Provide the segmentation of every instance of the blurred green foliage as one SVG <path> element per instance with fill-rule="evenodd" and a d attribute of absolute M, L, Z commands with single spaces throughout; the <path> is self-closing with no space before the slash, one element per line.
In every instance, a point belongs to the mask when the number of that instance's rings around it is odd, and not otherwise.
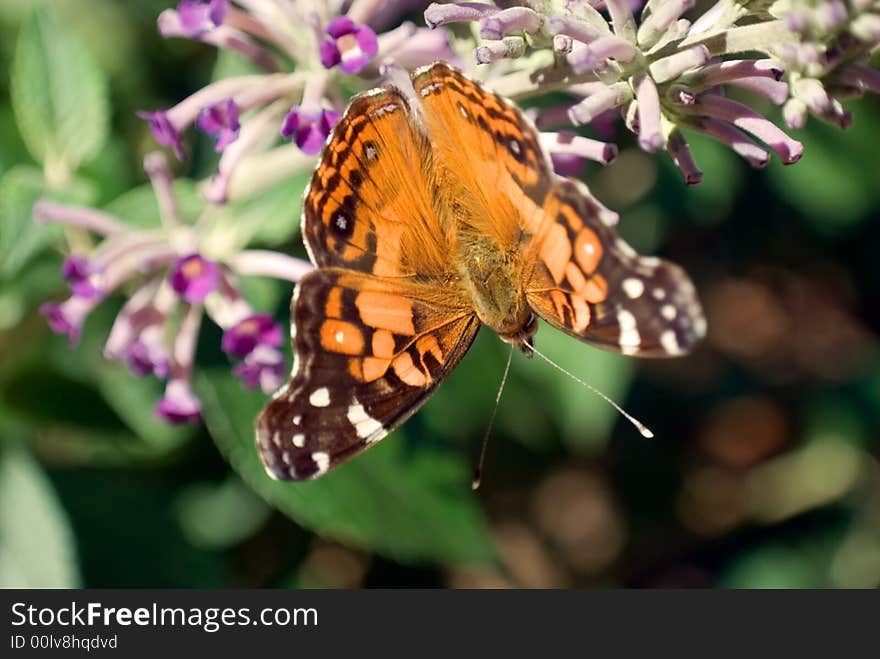
<path fill-rule="evenodd" d="M 134 110 L 168 107 L 222 71 L 242 70 L 241 62 L 194 43 L 158 39 L 153 21 L 166 2 L 115 3 L 110 0 L 0 2 L 0 62 L 9 75 L 0 80 L 0 584 L 26 586 L 564 586 L 875 587 L 880 585 L 880 375 L 877 340 L 880 281 L 875 256 L 880 237 L 880 108 L 875 98 L 851 104 L 857 121 L 847 133 L 812 121 L 799 137 L 807 147 L 802 163 L 753 172 L 717 142 L 692 136 L 693 151 L 706 176 L 696 189 L 685 189 L 671 163 L 639 152 L 620 131 L 621 158 L 608 168 L 589 167 L 584 173 L 597 197 L 622 214 L 621 231 L 637 248 L 666 255 L 687 267 L 706 302 L 711 336 L 694 355 L 682 360 L 643 363 L 591 349 L 542 326 L 536 343 L 548 356 L 609 394 L 654 430 L 657 439 L 645 441 L 612 408 L 548 365 L 516 355 L 488 452 L 483 489 L 471 493 L 470 474 L 507 353 L 491 332 L 483 332 L 469 355 L 421 413 L 387 441 L 319 481 L 299 485 L 271 481 L 260 466 L 253 444 L 252 421 L 266 396 L 242 389 L 219 350 L 219 329 L 205 325 L 200 342 L 198 391 L 204 402 L 205 427 L 167 427 L 151 415 L 162 384 L 134 377 L 101 357 L 101 347 L 120 300 L 107 301 L 89 318 L 78 348 L 51 334 L 36 311 L 42 301 L 63 295 L 59 271 L 65 240 L 85 238 L 31 223 L 30 208 L 39 197 L 96 205 L 141 226 L 154 225 L 159 212 L 140 163 L 155 144 Z M 228 208 L 228 230 L 268 248 L 304 255 L 297 231 L 303 176 Z M 198 180 L 209 175 L 217 160 L 208 142 L 198 138 L 176 184 L 185 216 L 199 213 Z M 256 278 L 242 283 L 252 304 L 285 320 L 290 287 Z"/>

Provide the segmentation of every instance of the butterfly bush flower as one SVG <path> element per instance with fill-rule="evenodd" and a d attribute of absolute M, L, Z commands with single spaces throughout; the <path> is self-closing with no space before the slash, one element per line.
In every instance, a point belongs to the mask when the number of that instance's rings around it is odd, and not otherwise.
<path fill-rule="evenodd" d="M 408 4 L 370 0 L 314 2 L 310 0 L 215 0 L 207 1 L 185 0 L 162 12 L 158 19 L 159 32 L 166 37 L 188 38 L 238 53 L 253 64 L 254 74 L 218 79 L 170 108 L 140 112 L 158 143 L 171 148 L 177 159 L 184 159 L 186 134 L 192 124 L 215 139 L 215 150 L 221 154 L 215 176 L 205 190 L 207 201 L 221 205 L 243 194 L 255 194 L 268 185 L 312 168 L 312 158 L 320 151 L 352 91 L 375 86 L 382 65 L 393 63 L 409 68 L 454 57 L 445 34 L 406 22 L 382 32 L 395 14 L 409 10 Z M 293 145 L 278 144 L 280 139 L 291 139 Z"/>
<path fill-rule="evenodd" d="M 637 137 L 639 146 L 647 152 L 667 151 L 690 185 L 700 182 L 702 175 L 693 158 L 684 135 L 689 131 L 703 133 L 728 146 L 755 167 L 764 167 L 773 152 L 787 165 L 800 159 L 804 147 L 756 109 L 739 100 L 741 89 L 782 108 L 786 127 L 800 128 L 809 113 L 845 127 L 852 120 L 840 101 L 880 88 L 878 71 L 869 64 L 880 38 L 880 3 L 872 0 L 722 0 L 694 16 L 695 0 L 650 0 L 646 3 L 606 0 L 602 4 L 580 0 L 551 3 L 528 0 L 516 6 L 468 2 L 429 5 L 424 19 L 432 29 L 457 22 L 471 25 L 471 35 L 452 44 L 460 50 L 470 46 L 474 63 L 489 69 L 483 76 L 495 90 L 518 101 L 549 92 L 566 93 L 565 119 L 560 121 L 560 106 L 544 107 L 533 116 L 540 130 L 542 123 L 598 126 L 615 112 Z M 571 168 L 573 154 L 607 162 L 597 144 L 562 138 L 562 133 L 541 135 L 557 168 Z"/>
<path fill-rule="evenodd" d="M 44 304 L 41 310 L 53 331 L 67 335 L 73 343 L 77 342 L 88 314 L 109 295 L 120 294 L 126 299 L 111 328 L 103 351 L 107 358 L 125 363 L 135 376 L 153 375 L 166 381 L 165 393 L 155 407 L 156 414 L 170 423 L 198 422 L 201 405 L 191 386 L 199 330 L 205 315 L 223 330 L 222 349 L 238 362 L 232 371 L 248 386 L 272 392 L 279 386 L 285 369 L 281 327 L 268 314 L 255 312 L 241 294 L 238 281 L 241 276 L 267 276 L 288 281 L 298 281 L 312 265 L 276 252 L 246 249 L 242 243 L 228 240 L 229 225 L 216 222 L 210 204 L 195 222 L 184 222 L 165 157 L 154 153 L 145 158 L 145 168 L 151 180 L 159 207 L 161 224 L 154 228 L 140 228 L 99 210 L 42 201 L 34 209 L 35 221 L 60 223 L 95 235 L 101 240 L 91 252 L 69 255 L 60 272 L 70 287 L 70 297 L 63 302 Z"/>

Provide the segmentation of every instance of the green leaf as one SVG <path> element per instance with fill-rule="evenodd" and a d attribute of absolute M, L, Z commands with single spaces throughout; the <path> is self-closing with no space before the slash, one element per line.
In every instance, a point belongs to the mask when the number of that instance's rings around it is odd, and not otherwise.
<path fill-rule="evenodd" d="M 821 571 L 810 561 L 803 551 L 776 544 L 770 544 L 739 554 L 723 572 L 718 585 L 723 588 L 748 589 L 785 589 L 818 588 L 827 586 Z"/>
<path fill-rule="evenodd" d="M 486 522 L 471 491 L 468 473 L 459 460 L 428 442 L 408 442 L 401 432 L 322 478 L 312 482 L 296 483 L 274 481 L 267 476 L 258 458 L 254 442 L 253 422 L 266 400 L 265 394 L 244 391 L 239 383 L 226 372 L 214 372 L 200 377 L 198 389 L 203 403 L 203 414 L 207 427 L 221 451 L 239 475 L 261 496 L 298 523 L 323 536 L 354 546 L 381 553 L 401 562 L 437 561 L 445 564 L 486 563 L 493 560 L 494 553 Z"/>
<path fill-rule="evenodd" d="M 88 52 L 45 7 L 35 11 L 22 26 L 11 68 L 11 96 L 18 125 L 25 143 L 35 159 L 47 165 L 47 171 L 73 171 L 82 163 L 96 156 L 106 140 L 109 130 L 109 111 L 107 82 L 102 71 L 96 66 Z"/>
<path fill-rule="evenodd" d="M 513 367 L 524 372 L 532 381 L 534 390 L 546 392 L 546 397 L 539 406 L 550 411 L 560 426 L 560 435 L 570 450 L 583 454 L 591 454 L 603 448 L 610 437 L 613 426 L 621 420 L 619 413 L 604 400 L 547 363 L 532 358 L 531 362 L 516 360 Z M 615 353 L 591 348 L 578 343 L 557 330 L 543 326 L 537 337 L 537 347 L 547 356 L 622 405 L 632 380 L 633 370 L 632 359 Z M 631 429 L 637 436 L 638 431 Z"/>
<path fill-rule="evenodd" d="M 179 497 L 176 505 L 177 515 L 184 535 L 195 546 L 214 549 L 225 549 L 243 541 L 260 529 L 270 516 L 271 508 L 236 476 L 232 475 L 220 484 L 197 483 L 189 486 Z"/>
<path fill-rule="evenodd" d="M 45 247 L 49 242 L 59 239 L 63 234 L 61 227 L 56 225 L 38 225 L 34 223 L 32 212 L 33 205 L 44 193 L 43 174 L 37 169 L 27 165 L 18 165 L 7 172 L 0 181 L 0 272 L 7 277 L 16 274 L 30 259 L 36 253 Z"/>
<path fill-rule="evenodd" d="M 0 456 L 0 587 L 35 588 L 75 588 L 80 586 L 74 539 L 65 514 L 48 479 L 28 453 L 18 447 L 6 446 Z"/>
<path fill-rule="evenodd" d="M 95 191 L 87 181 L 73 178 L 63 189 L 50 190 L 45 186 L 42 173 L 35 167 L 28 165 L 18 165 L 7 171 L 0 181 L 0 276 L 9 277 L 17 274 L 32 258 L 49 244 L 63 237 L 63 229 L 57 224 L 38 224 L 33 221 L 32 209 L 35 202 L 43 197 L 73 203 L 88 203 Z"/>
<path fill-rule="evenodd" d="M 152 228 L 157 227 L 161 224 L 158 205 L 152 186 L 148 184 L 143 184 L 124 193 L 106 205 L 104 210 L 120 218 L 127 223 L 140 228 Z M 205 203 L 193 182 L 188 179 L 176 179 L 174 183 L 174 192 L 178 201 L 183 223 L 192 223 L 203 210 Z"/>
<path fill-rule="evenodd" d="M 696 163 L 704 173 L 701 183 L 688 189 L 683 199 L 691 217 L 701 224 L 716 224 L 729 218 L 731 210 L 743 186 L 746 165 L 730 148 L 707 136 L 689 131 L 686 136 Z M 681 175 L 669 159 L 664 158 L 660 160 L 668 168 L 675 170 L 675 176 L 680 179 Z"/>
<path fill-rule="evenodd" d="M 852 110 L 857 118 L 852 127 L 844 131 L 811 118 L 806 131 L 796 136 L 804 142 L 804 157 L 795 165 L 788 167 L 773 162 L 766 172 L 776 192 L 798 210 L 815 229 L 826 235 L 841 234 L 869 217 L 880 196 L 880 189 L 876 184 L 880 177 L 880 168 L 876 156 L 876 145 L 880 139 L 880 120 L 869 112 L 870 107 L 863 103 L 853 103 Z"/>
<path fill-rule="evenodd" d="M 223 232 L 224 236 L 233 233 L 236 244 L 245 245 L 256 243 L 268 246 L 275 246 L 288 242 L 299 229 L 303 192 L 311 176 L 308 171 L 292 177 L 277 184 L 255 196 L 232 205 L 225 222 L 218 222 L 218 230 Z"/>

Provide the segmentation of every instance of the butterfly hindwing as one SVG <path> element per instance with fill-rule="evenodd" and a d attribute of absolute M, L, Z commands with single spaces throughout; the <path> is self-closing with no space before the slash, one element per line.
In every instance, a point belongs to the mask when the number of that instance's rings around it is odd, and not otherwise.
<path fill-rule="evenodd" d="M 559 180 L 545 200 L 543 225 L 526 251 L 534 260 L 535 265 L 527 290 L 530 305 L 540 316 L 559 329 L 590 344 L 631 355 L 648 356 L 670 356 L 684 354 L 705 332 L 705 321 L 691 281 L 683 270 L 671 262 L 658 258 L 641 256 L 620 237 L 614 227 L 602 220 L 601 207 L 593 201 L 585 187 L 573 180 Z"/>
<path fill-rule="evenodd" d="M 299 283 L 292 305 L 292 321 L 296 331 L 293 340 L 295 363 L 289 384 L 277 393 L 257 419 L 257 442 L 263 464 L 273 477 L 285 480 L 313 479 L 372 445 L 412 415 L 425 401 L 470 347 L 480 323 L 468 310 L 442 307 L 441 294 L 427 287 L 384 280 L 341 269 L 328 268 L 313 271 Z"/>

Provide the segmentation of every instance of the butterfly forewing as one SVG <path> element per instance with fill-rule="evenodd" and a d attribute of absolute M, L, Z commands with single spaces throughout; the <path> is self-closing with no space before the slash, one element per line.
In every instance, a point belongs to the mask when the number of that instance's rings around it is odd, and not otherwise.
<path fill-rule="evenodd" d="M 409 102 L 396 90 L 386 89 L 369 92 L 354 99 L 343 117 L 336 125 L 305 197 L 303 234 L 315 265 L 344 267 L 381 276 L 410 276 L 444 271 L 449 266 L 444 237 L 433 211 L 429 186 L 432 175 L 431 147 L 425 135 L 415 127 Z"/>

